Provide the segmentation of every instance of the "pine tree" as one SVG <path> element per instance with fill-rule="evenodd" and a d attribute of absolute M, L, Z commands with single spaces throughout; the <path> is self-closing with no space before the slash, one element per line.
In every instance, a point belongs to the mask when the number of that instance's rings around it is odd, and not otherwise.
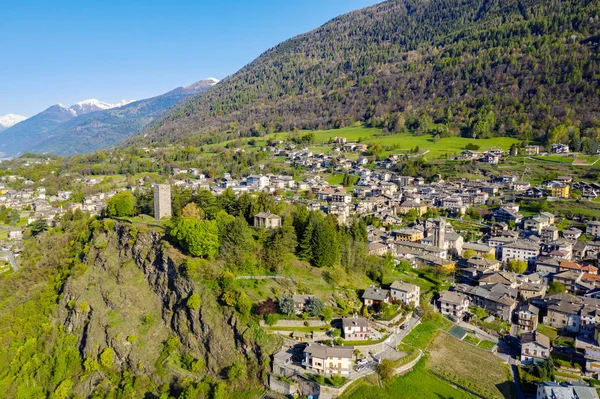
<path fill-rule="evenodd" d="M 299 244 L 298 253 L 298 257 L 303 260 L 308 261 L 312 259 L 313 254 L 312 250 L 312 246 L 314 226 L 312 222 L 309 223 L 304 230 L 302 237 Z"/>

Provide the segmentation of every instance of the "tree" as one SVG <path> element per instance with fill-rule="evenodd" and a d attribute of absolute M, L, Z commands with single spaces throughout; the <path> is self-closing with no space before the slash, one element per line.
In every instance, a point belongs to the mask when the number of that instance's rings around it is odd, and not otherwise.
<path fill-rule="evenodd" d="M 464 250 L 462 254 L 462 257 L 466 259 L 469 259 L 473 257 L 477 256 L 477 254 L 474 250 L 468 249 L 466 250 Z"/>
<path fill-rule="evenodd" d="M 279 299 L 279 308 L 281 312 L 281 313 L 289 315 L 293 314 L 295 312 L 294 303 L 292 295 L 288 294 L 283 294 Z"/>
<path fill-rule="evenodd" d="M 71 393 L 73 386 L 73 382 L 69 379 L 64 379 L 58 386 L 55 390 L 54 392 L 54 396 L 52 396 L 56 399 L 64 399 L 68 398 L 70 393 Z"/>
<path fill-rule="evenodd" d="M 322 312 L 322 316 L 324 321 L 328 322 L 332 320 L 333 316 L 334 313 L 332 308 L 328 306 L 324 308 Z"/>
<path fill-rule="evenodd" d="M 317 317 L 319 316 L 323 313 L 325 306 L 322 300 L 316 297 L 310 297 L 307 302 L 306 307 L 306 311 L 309 315 L 313 317 Z"/>
<path fill-rule="evenodd" d="M 107 201 L 106 212 L 107 215 L 112 217 L 113 216 L 121 217 L 128 216 L 133 216 L 134 212 L 135 204 L 135 197 L 131 191 L 127 190 L 123 190 L 116 194 Z"/>
<path fill-rule="evenodd" d="M 519 260 L 513 259 L 508 261 L 508 266 L 509 270 L 513 272 L 513 273 L 522 274 L 527 270 L 528 265 L 526 261 L 522 260 Z"/>
<path fill-rule="evenodd" d="M 190 202 L 182 209 L 181 213 L 181 217 L 186 218 L 196 219 L 197 220 L 204 219 L 204 211 L 200 208 L 194 203 Z"/>
<path fill-rule="evenodd" d="M 276 305 L 275 301 L 271 298 L 267 298 L 263 303 L 256 307 L 256 313 L 259 315 L 265 315 L 272 314 L 276 312 Z"/>
<path fill-rule="evenodd" d="M 44 219 L 38 219 L 31 223 L 30 227 L 29 227 L 32 236 L 35 236 L 43 232 L 48 230 L 48 224 L 46 220 Z"/>
<path fill-rule="evenodd" d="M 196 196 L 195 201 L 200 208 L 205 212 L 206 217 L 213 220 L 219 210 L 219 207 L 215 198 L 209 190 L 203 189 L 198 192 Z"/>
<path fill-rule="evenodd" d="M 327 221 L 321 221 L 315 225 L 311 241 L 311 250 L 312 254 L 311 258 L 311 262 L 314 266 L 321 267 L 333 266 L 335 264 L 339 261 L 339 245 L 337 241 L 336 233 L 334 227 L 330 225 Z"/>
<path fill-rule="evenodd" d="M 552 282 L 551 282 L 548 289 L 547 294 L 551 294 L 562 293 L 566 292 L 566 286 L 560 282 L 554 281 Z"/>
<path fill-rule="evenodd" d="M 408 272 L 412 269 L 412 266 L 411 264 L 408 260 L 404 259 L 403 259 L 398 263 L 397 268 L 400 271 Z"/>
<path fill-rule="evenodd" d="M 218 253 L 219 247 L 219 239 L 217 223 L 213 220 L 198 220 L 187 218 L 181 218 L 175 228 L 169 234 L 186 250 L 192 255 L 200 257 L 211 258 L 215 257 Z"/>
<path fill-rule="evenodd" d="M 16 209 L 12 209 L 10 212 L 9 216 L 9 220 L 8 222 L 11 226 L 15 226 L 20 220 L 20 213 Z"/>

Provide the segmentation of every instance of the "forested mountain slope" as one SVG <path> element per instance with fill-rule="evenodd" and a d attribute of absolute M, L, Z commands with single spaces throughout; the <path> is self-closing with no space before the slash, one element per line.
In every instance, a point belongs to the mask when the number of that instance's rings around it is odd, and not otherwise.
<path fill-rule="evenodd" d="M 274 130 L 307 129 L 344 126 L 359 121 L 385 127 L 392 132 L 412 128 L 418 133 L 431 129 L 431 122 L 445 123 L 438 134 L 484 137 L 496 135 L 513 135 L 527 140 L 556 141 L 568 140 L 579 134 L 600 139 L 596 110 L 600 104 L 598 77 L 599 0 L 430 0 L 391 0 L 378 5 L 341 16 L 313 31 L 286 41 L 265 53 L 206 95 L 183 104 L 155 123 L 137 141 L 153 142 L 186 141 L 191 144 L 209 143 L 246 135 L 259 135 Z"/>

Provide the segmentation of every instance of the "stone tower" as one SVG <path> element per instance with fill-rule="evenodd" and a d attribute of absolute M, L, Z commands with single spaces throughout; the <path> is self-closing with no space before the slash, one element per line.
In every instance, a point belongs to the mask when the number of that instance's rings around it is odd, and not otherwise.
<path fill-rule="evenodd" d="M 446 223 L 445 219 L 441 218 L 441 217 L 434 221 L 433 234 L 433 245 L 439 248 L 444 249 L 445 241 Z"/>
<path fill-rule="evenodd" d="M 154 215 L 157 220 L 159 220 L 164 217 L 172 215 L 171 194 L 170 185 L 166 184 L 155 184 L 154 189 Z"/>

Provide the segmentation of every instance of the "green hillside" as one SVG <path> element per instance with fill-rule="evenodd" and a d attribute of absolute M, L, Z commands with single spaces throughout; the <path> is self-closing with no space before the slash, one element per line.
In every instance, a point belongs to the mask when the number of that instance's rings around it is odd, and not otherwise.
<path fill-rule="evenodd" d="M 350 126 L 358 122 L 382 128 L 387 132 L 407 132 L 444 137 L 460 136 L 473 137 L 511 136 L 524 140 L 567 142 L 591 152 L 595 149 L 594 140 L 600 139 L 600 123 L 593 114 L 599 104 L 597 36 L 599 32 L 598 1 L 501 0 L 434 0 L 426 2 L 413 0 L 394 0 L 336 18 L 318 29 L 284 42 L 268 51 L 205 95 L 178 107 L 147 130 L 148 135 L 142 140 L 160 143 L 183 141 L 188 144 L 212 144 L 243 136 L 262 136 L 274 131 L 309 130 Z"/>

